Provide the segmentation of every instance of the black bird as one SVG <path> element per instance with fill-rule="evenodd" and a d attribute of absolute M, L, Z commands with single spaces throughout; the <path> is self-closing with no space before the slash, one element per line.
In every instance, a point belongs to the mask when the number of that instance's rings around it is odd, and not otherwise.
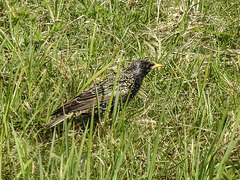
<path fill-rule="evenodd" d="M 128 103 L 131 101 L 139 90 L 141 85 L 144 78 L 149 72 L 152 69 L 163 66 L 164 65 L 152 63 L 145 61 L 139 60 L 131 63 L 129 67 L 119 74 L 117 78 L 117 82 L 114 84 L 116 77 L 111 77 L 105 80 L 104 80 L 90 88 L 84 91 L 77 96 L 72 99 L 65 104 L 54 111 L 52 115 L 57 115 L 57 117 L 50 122 L 50 123 L 46 125 L 47 128 L 51 128 L 58 124 L 66 119 L 68 119 L 73 116 L 78 116 L 87 111 L 90 113 L 94 105 L 95 107 L 99 106 L 102 110 L 102 112 L 107 109 L 114 87 L 114 94 L 112 104 L 112 109 L 113 109 L 115 97 L 119 95 L 122 99 L 123 104 Z"/>

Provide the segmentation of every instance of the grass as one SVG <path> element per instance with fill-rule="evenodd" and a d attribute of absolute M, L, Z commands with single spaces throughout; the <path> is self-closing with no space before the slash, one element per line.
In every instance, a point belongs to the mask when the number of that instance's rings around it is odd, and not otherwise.
<path fill-rule="evenodd" d="M 0 110 L 1 134 L 0 173 L 1 179 L 195 179 L 239 179 L 240 170 L 239 123 L 240 114 L 239 107 L 240 77 L 239 69 L 240 53 L 239 2 L 235 1 L 101 1 L 12 1 L 6 0 L 0 3 Z M 64 123 L 62 133 L 60 127 L 50 131 L 43 128 L 51 119 L 50 114 L 60 105 L 88 87 L 93 83 L 105 78 L 110 73 L 117 72 L 119 65 L 123 68 L 136 59 L 159 62 L 165 65 L 161 70 L 154 70 L 146 77 L 139 93 L 126 109 L 115 114 L 110 122 L 109 118 L 101 125 L 94 126 L 89 121 L 91 129 L 71 131 L 75 128 Z"/>

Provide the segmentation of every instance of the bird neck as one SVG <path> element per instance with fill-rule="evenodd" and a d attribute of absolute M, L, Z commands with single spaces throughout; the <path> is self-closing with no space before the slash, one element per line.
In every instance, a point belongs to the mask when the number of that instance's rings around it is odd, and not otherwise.
<path fill-rule="evenodd" d="M 133 93 L 130 93 L 134 96 L 135 96 L 137 92 L 138 92 L 140 88 L 144 77 L 142 77 L 138 78 L 140 77 L 136 78 L 132 87 L 132 91 L 131 92 Z"/>

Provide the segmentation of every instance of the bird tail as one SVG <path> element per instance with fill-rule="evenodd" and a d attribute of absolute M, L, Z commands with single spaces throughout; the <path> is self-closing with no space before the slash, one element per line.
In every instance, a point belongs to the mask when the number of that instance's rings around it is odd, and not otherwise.
<path fill-rule="evenodd" d="M 55 126 L 65 120 L 71 117 L 74 113 L 69 113 L 71 114 L 64 114 L 59 116 L 54 119 L 48 124 L 47 123 L 46 128 L 51 128 Z"/>

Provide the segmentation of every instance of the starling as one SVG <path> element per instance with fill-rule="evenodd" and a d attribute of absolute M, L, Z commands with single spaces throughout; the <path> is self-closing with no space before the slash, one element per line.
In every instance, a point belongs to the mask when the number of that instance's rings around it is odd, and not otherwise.
<path fill-rule="evenodd" d="M 116 77 L 111 77 L 96 84 L 92 87 L 84 91 L 69 101 L 65 104 L 54 111 L 52 115 L 57 115 L 57 117 L 50 122 L 50 123 L 46 125 L 47 128 L 51 128 L 55 126 L 66 119 L 68 119 L 73 116 L 79 116 L 86 111 L 91 112 L 93 107 L 100 107 L 103 113 L 107 106 L 111 98 L 112 92 L 114 91 L 111 111 L 113 110 L 114 100 L 118 94 L 121 98 L 123 104 L 128 103 L 131 101 L 139 90 L 141 85 L 144 78 L 149 72 L 152 69 L 163 66 L 160 64 L 156 64 L 145 61 L 139 60 L 131 63 L 129 67 L 122 72 L 118 74 L 117 81 L 115 82 Z"/>

